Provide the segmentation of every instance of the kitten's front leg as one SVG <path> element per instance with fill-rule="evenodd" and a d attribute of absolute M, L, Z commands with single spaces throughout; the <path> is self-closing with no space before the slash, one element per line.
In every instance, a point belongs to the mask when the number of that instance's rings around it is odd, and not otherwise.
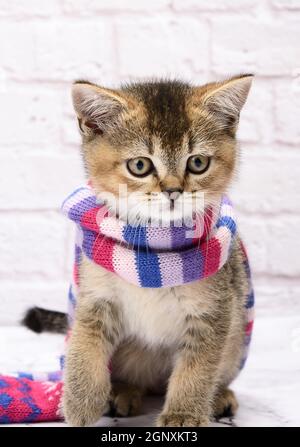
<path fill-rule="evenodd" d="M 190 318 L 187 327 L 185 335 L 179 350 L 175 366 L 170 378 L 164 407 L 162 412 L 157 421 L 157 426 L 164 426 L 177 427 L 179 426 L 188 427 L 208 426 L 212 415 L 212 399 L 216 388 L 218 364 L 220 360 L 221 342 L 217 340 L 215 331 L 209 322 L 204 323 L 196 318 Z"/>
<path fill-rule="evenodd" d="M 68 345 L 64 378 L 63 412 L 67 423 L 73 426 L 87 426 L 93 424 L 102 416 L 108 401 L 111 389 L 109 363 L 113 351 L 119 339 L 121 329 L 118 308 L 111 302 L 102 300 L 88 304 L 83 300 L 84 304 L 78 304 L 74 326 Z"/>

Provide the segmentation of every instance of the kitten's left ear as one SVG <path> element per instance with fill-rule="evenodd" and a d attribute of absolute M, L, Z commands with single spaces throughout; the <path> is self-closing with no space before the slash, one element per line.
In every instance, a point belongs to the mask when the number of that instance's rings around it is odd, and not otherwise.
<path fill-rule="evenodd" d="M 224 126 L 234 126 L 238 121 L 241 110 L 247 98 L 253 78 L 253 74 L 247 74 L 238 76 L 222 82 L 208 84 L 200 89 L 201 95 L 201 102 L 208 110 L 219 118 Z"/>

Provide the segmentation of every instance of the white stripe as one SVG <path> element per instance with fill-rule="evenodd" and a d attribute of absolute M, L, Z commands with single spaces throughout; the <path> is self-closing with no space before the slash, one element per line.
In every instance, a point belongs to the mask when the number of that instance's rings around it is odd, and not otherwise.
<path fill-rule="evenodd" d="M 115 239 L 119 241 L 124 240 L 122 236 L 123 229 L 125 225 L 115 218 L 113 217 L 107 217 L 102 220 L 102 221 L 99 228 L 101 233 L 108 237 Z"/>
<path fill-rule="evenodd" d="M 254 319 L 255 314 L 255 310 L 254 306 L 248 309 L 246 309 L 247 322 L 253 321 Z"/>
<path fill-rule="evenodd" d="M 170 286 L 179 284 L 183 284 L 183 264 L 182 259 L 180 255 L 176 253 L 172 253 L 172 259 L 170 263 L 170 258 L 168 254 L 161 254 L 158 256 L 159 260 L 159 265 L 161 273 L 162 283 L 163 286 Z"/>
<path fill-rule="evenodd" d="M 224 226 L 219 228 L 215 236 L 216 236 L 220 244 L 221 250 L 220 260 L 219 265 L 219 269 L 223 266 L 228 259 L 229 252 L 231 240 L 232 238 L 231 232 L 228 228 Z"/>
<path fill-rule="evenodd" d="M 221 207 L 220 214 L 220 216 L 225 217 L 223 216 L 233 217 L 233 211 L 232 206 L 231 206 L 227 204 L 223 204 Z"/>

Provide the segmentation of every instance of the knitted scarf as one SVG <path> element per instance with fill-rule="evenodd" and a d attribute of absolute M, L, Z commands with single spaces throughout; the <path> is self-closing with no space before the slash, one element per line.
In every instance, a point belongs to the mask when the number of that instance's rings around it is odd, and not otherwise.
<path fill-rule="evenodd" d="M 236 231 L 236 226 L 231 201 L 224 195 L 218 208 L 206 208 L 202 221 L 197 215 L 193 227 L 172 225 L 168 227 L 150 226 L 134 226 L 110 216 L 104 204 L 98 201 L 91 187 L 79 187 L 62 204 L 62 213 L 76 223 L 75 259 L 73 281 L 69 291 L 69 322 L 71 327 L 73 322 L 79 283 L 79 265 L 83 254 L 97 264 L 127 281 L 140 287 L 172 287 L 206 278 L 218 272 L 227 261 Z M 62 371 L 65 356 L 61 356 L 61 370 L 49 373 L 33 374 L 17 372 L 14 376 L 0 375 L 0 423 L 54 421 L 60 418 L 59 404 L 62 392 Z M 244 257 L 243 263 L 248 279 L 249 290 L 246 297 L 241 297 L 245 302 L 245 327 L 244 352 L 240 367 L 242 369 L 246 360 L 252 331 L 254 299 L 248 260 L 243 245 L 241 246 Z"/>
<path fill-rule="evenodd" d="M 76 249 L 77 253 L 82 252 L 95 263 L 116 274 L 125 280 L 141 287 L 171 287 L 203 279 L 214 274 L 221 269 L 227 260 L 231 245 L 236 229 L 232 206 L 228 198 L 223 196 L 219 209 L 209 208 L 204 215 L 205 219 L 197 216 L 193 227 L 172 225 L 168 227 L 154 226 L 133 226 L 109 215 L 107 208 L 97 200 L 92 190 L 86 186 L 78 189 L 66 199 L 62 207 L 63 213 L 77 224 L 77 232 Z"/>

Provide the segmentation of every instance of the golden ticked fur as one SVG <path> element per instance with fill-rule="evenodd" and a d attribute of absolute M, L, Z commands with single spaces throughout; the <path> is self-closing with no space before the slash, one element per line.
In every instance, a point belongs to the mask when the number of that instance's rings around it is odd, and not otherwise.
<path fill-rule="evenodd" d="M 207 426 L 212 417 L 236 411 L 237 401 L 228 386 L 238 372 L 244 339 L 245 316 L 244 308 L 248 285 L 237 236 L 227 263 L 216 275 L 198 282 L 162 289 L 140 288 L 124 281 L 84 257 L 80 267 L 80 288 L 74 325 L 67 352 L 63 408 L 68 423 L 77 426 L 91 425 L 103 414 L 109 401 L 119 415 L 137 414 L 143 394 L 149 392 L 167 392 L 164 407 L 156 422 L 160 426 Z M 216 203 L 228 187 L 236 166 L 237 150 L 235 135 L 240 111 L 246 99 L 253 76 L 245 75 L 220 83 L 213 83 L 199 88 L 175 81 L 132 84 L 112 91 L 83 81 L 74 84 L 73 99 L 83 139 L 83 156 L 87 174 L 98 196 L 105 199 L 112 210 L 124 217 L 122 205 L 115 206 L 109 195 L 119 197 L 119 184 L 125 184 L 129 193 L 139 191 L 141 196 L 128 207 L 136 222 L 148 222 L 150 215 L 145 204 L 152 200 L 157 202 L 162 213 L 168 201 L 163 193 L 167 191 L 179 191 L 178 202 L 184 200 L 182 192 L 191 192 L 193 201 L 201 192 L 206 203 Z M 135 176 L 128 169 L 128 160 L 149 158 L 154 169 L 145 176 Z M 207 170 L 200 176 L 187 171 L 188 160 L 196 154 L 209 161 Z M 176 200 L 173 206 L 174 217 L 178 217 L 181 212 Z M 111 375 L 107 367 L 110 362 L 112 370 Z"/>

